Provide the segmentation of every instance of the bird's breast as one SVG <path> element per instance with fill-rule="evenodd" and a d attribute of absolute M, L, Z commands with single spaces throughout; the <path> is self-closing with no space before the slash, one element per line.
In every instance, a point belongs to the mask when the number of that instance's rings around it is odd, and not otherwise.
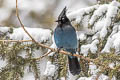
<path fill-rule="evenodd" d="M 58 48 L 60 47 L 67 48 L 77 48 L 77 40 L 76 33 L 74 29 L 75 28 L 69 27 L 71 26 L 67 26 L 65 27 L 58 27 L 55 29 L 54 36 L 55 42 Z"/>

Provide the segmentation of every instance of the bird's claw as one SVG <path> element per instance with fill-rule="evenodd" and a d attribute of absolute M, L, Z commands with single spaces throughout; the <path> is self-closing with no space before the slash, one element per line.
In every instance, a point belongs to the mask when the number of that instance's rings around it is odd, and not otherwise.
<path fill-rule="evenodd" d="M 61 49 L 62 48 L 57 48 L 57 53 L 59 53 Z"/>

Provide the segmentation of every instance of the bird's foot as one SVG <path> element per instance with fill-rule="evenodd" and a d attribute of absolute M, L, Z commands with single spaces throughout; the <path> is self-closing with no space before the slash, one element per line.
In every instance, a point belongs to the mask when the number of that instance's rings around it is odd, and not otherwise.
<path fill-rule="evenodd" d="M 72 57 L 74 54 L 71 53 Z"/>
<path fill-rule="evenodd" d="M 64 47 L 59 47 L 61 48 L 57 48 L 57 53 L 61 52 L 59 51 Z"/>
<path fill-rule="evenodd" d="M 57 48 L 57 53 L 59 53 L 61 49 L 62 48 Z"/>

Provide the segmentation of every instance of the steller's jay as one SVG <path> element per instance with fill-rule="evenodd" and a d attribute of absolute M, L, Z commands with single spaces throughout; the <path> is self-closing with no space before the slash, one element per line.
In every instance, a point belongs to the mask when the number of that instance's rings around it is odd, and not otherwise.
<path fill-rule="evenodd" d="M 69 52 L 73 54 L 76 53 L 77 45 L 77 39 L 76 32 L 74 28 L 71 24 L 70 20 L 67 18 L 66 13 L 66 6 L 62 11 L 58 18 L 59 19 L 55 22 L 58 22 L 58 24 L 54 31 L 54 37 L 55 43 L 57 47 L 57 48 L 61 49 L 62 48 Z M 69 68 L 70 72 L 74 75 L 78 75 L 80 72 L 81 71 L 79 62 L 78 61 L 77 57 L 73 56 L 68 56 L 69 64 Z"/>

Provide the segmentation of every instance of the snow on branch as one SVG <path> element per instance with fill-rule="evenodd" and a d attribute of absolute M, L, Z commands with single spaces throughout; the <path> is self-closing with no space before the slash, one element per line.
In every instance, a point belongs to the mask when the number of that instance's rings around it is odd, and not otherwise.
<path fill-rule="evenodd" d="M 112 48 L 115 48 L 118 53 L 118 47 L 120 43 L 120 41 L 119 41 L 115 39 L 119 39 L 118 38 L 114 36 L 117 34 L 119 38 L 118 32 L 119 32 L 119 19 L 120 7 L 120 3 L 116 1 L 113 1 L 109 4 L 98 4 L 91 7 L 86 8 L 77 10 L 78 11 L 74 11 L 70 13 L 68 13 L 68 17 L 75 22 L 80 31 L 84 29 L 80 29 L 82 28 L 80 27 L 85 28 L 85 33 L 83 33 L 87 36 L 91 35 L 91 37 L 87 37 L 87 39 L 90 39 L 89 42 L 90 43 L 81 47 L 81 51 L 83 52 L 84 50 L 83 50 L 86 45 L 87 51 L 85 50 L 87 52 L 90 50 L 93 54 L 94 53 L 98 50 L 96 49 L 95 48 L 96 47 L 97 47 L 97 45 L 101 45 L 101 49 L 100 52 L 110 52 L 111 47 Z M 92 44 L 92 43 L 95 39 L 100 41 L 98 42 L 96 46 L 92 46 L 89 47 L 89 44 Z M 95 47 L 93 48 L 95 49 L 93 50 L 89 48 L 91 47 Z M 111 38 L 113 39 L 108 39 Z M 102 43 L 105 42 L 104 44 Z M 118 45 L 115 44 L 117 43 Z"/>
<path fill-rule="evenodd" d="M 120 16 L 120 3 L 116 1 L 113 1 L 109 4 L 98 4 L 91 7 L 86 8 L 73 11 L 69 13 L 68 12 L 68 16 L 72 22 L 76 27 L 76 30 L 77 28 L 79 34 L 77 34 L 78 36 L 79 41 L 80 51 L 79 53 L 83 54 L 85 56 L 97 55 L 100 60 L 99 55 L 110 54 L 112 53 L 118 56 L 118 60 L 120 56 L 117 55 L 120 54 L 120 32 L 120 25 L 119 23 L 120 19 L 119 14 Z M 115 64 L 111 66 L 114 66 L 116 63 L 109 61 L 108 62 L 106 61 L 105 65 L 109 65 L 108 66 L 107 70 L 110 67 L 109 64 Z M 103 73 L 105 69 L 103 68 L 101 68 L 102 72 L 101 70 L 99 77 L 98 75 L 98 79 L 102 73 Z M 105 64 L 104 63 L 100 63 L 102 61 L 98 61 L 100 64 Z M 112 79 L 113 76 L 112 75 L 110 79 Z M 115 60 L 111 58 L 109 58 L 112 60 Z M 87 80 L 88 79 L 84 78 L 83 79 Z M 80 78 L 80 80 L 82 80 L 82 78 Z M 116 62 L 120 63 L 119 61 Z M 100 68 L 100 65 L 98 67 Z M 97 59 L 95 60 L 97 61 Z"/>
<path fill-rule="evenodd" d="M 65 63 L 67 60 L 64 55 L 68 55 L 75 56 L 80 58 L 81 69 L 82 69 L 80 76 L 86 76 L 84 77 L 76 77 L 80 79 L 77 80 L 81 80 L 83 79 L 88 80 L 86 79 L 95 80 L 101 80 L 102 78 L 107 79 L 117 77 L 116 75 L 119 71 L 120 65 L 118 65 L 120 60 L 119 55 L 117 55 L 120 51 L 120 26 L 119 22 L 120 16 L 119 18 L 120 11 L 119 6 L 120 8 L 120 3 L 116 1 L 114 1 L 109 4 L 101 4 L 103 5 L 98 4 L 90 7 L 81 9 L 74 11 L 71 12 L 67 15 L 74 24 L 76 26 L 77 24 L 77 35 L 79 46 L 78 54 L 70 55 L 72 54 L 61 49 L 59 52 L 61 54 L 53 54 L 51 55 L 51 53 L 55 53 L 59 50 L 55 48 L 54 40 L 52 40 L 52 31 L 48 29 L 36 28 L 30 28 L 24 27 L 24 26 L 19 16 L 17 2 L 17 0 L 16 1 L 16 14 L 22 28 L 16 28 L 0 27 L 0 40 L 0 50 L 1 54 L 0 54 L 2 59 L 7 59 L 9 64 L 10 63 L 12 64 L 7 66 L 3 68 L 0 72 L 0 74 L 4 73 L 4 69 L 8 72 L 7 73 L 2 75 L 5 76 L 8 74 L 14 76 L 13 74 L 17 74 L 17 77 L 21 77 L 25 78 L 22 73 L 27 73 L 28 69 L 28 64 L 31 68 L 32 66 L 32 70 L 34 77 L 34 79 L 39 79 L 43 80 L 44 79 L 43 75 L 47 79 L 56 79 L 56 72 L 57 70 L 59 74 L 57 77 L 58 78 L 64 77 L 68 77 L 72 78 L 71 75 L 66 75 L 70 71 L 66 71 L 67 67 Z M 108 76 L 104 75 L 105 71 L 108 71 Z M 52 57 L 51 62 L 49 59 L 48 61 L 48 56 L 47 55 L 51 56 L 49 57 L 50 58 Z M 55 60 L 59 65 L 55 66 Z M 54 59 L 55 55 L 58 55 L 58 57 Z M 65 74 L 64 76 L 60 76 L 62 71 L 62 75 Z M 24 72 L 23 67 L 25 67 L 25 71 Z M 112 72 L 116 73 L 116 74 L 112 74 Z M 81 29 L 81 27 L 86 29 Z M 10 72 L 10 68 L 11 70 L 13 72 Z M 59 72 L 60 69 L 61 72 Z M 14 42 L 16 43 L 11 43 Z M 21 44 L 24 43 L 26 44 Z M 59 67 L 61 68 L 56 68 Z M 16 71 L 19 70 L 21 71 Z"/>

